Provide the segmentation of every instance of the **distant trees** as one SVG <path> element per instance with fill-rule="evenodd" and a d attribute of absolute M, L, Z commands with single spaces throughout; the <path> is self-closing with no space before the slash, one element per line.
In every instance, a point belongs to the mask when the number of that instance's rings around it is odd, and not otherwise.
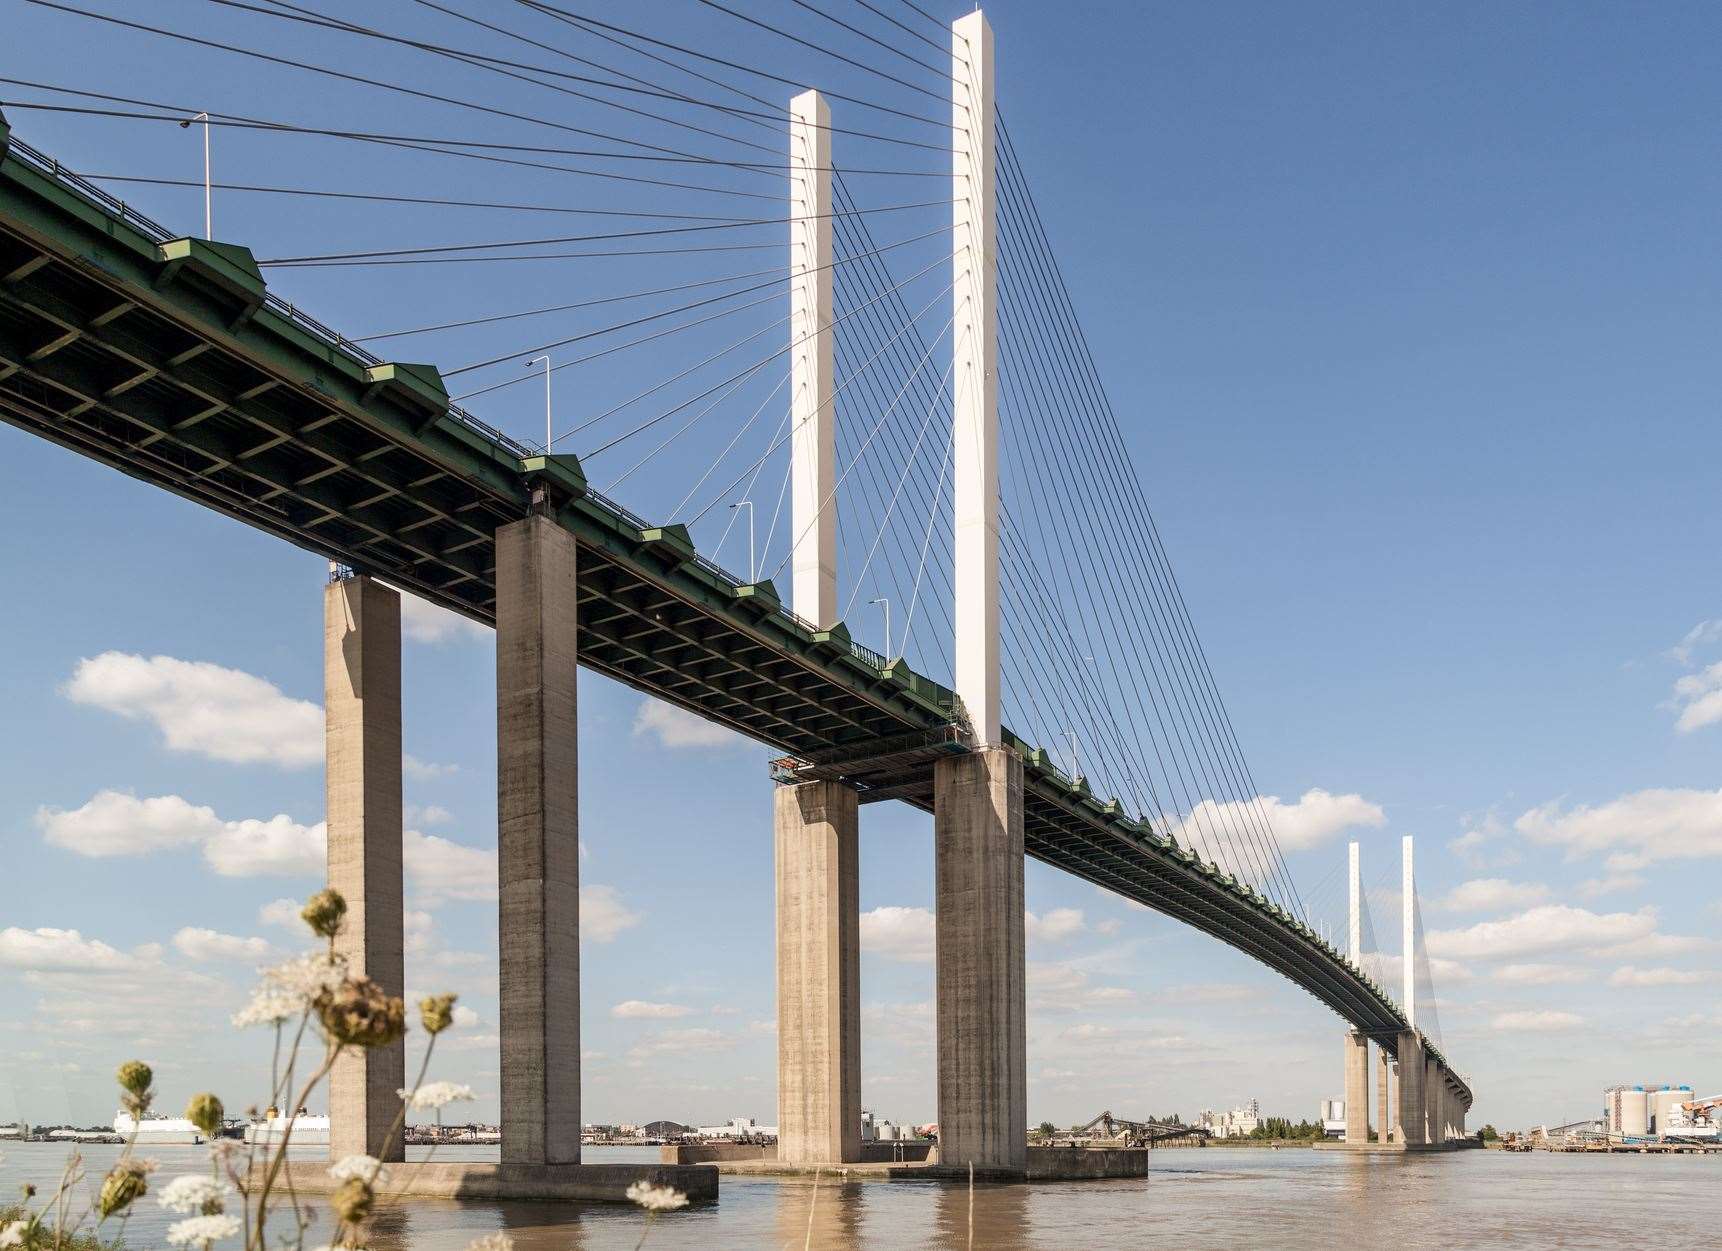
<path fill-rule="evenodd" d="M 1485 1124 L 1480 1131 L 1481 1138 L 1485 1142 L 1499 1141 L 1500 1136 L 1497 1130 L 1492 1124 Z"/>
<path fill-rule="evenodd" d="M 1039 1135 L 1043 1137 L 1051 1137 L 1057 1133 L 1057 1129 L 1055 1125 L 1049 1121 L 1042 1121 L 1037 1128 Z"/>
<path fill-rule="evenodd" d="M 1325 1131 L 1319 1123 L 1312 1123 L 1305 1118 L 1294 1125 L 1287 1117 L 1269 1117 L 1263 1119 L 1248 1137 L 1259 1140 L 1313 1140 L 1325 1137 Z"/>

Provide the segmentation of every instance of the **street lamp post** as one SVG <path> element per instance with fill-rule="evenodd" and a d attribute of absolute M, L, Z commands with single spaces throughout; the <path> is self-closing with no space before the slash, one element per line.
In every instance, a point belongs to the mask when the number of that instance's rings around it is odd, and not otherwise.
<path fill-rule="evenodd" d="M 755 584 L 757 580 L 755 552 L 755 538 L 753 501 L 747 499 L 729 506 L 731 510 L 747 508 L 749 543 L 749 585 Z"/>
<path fill-rule="evenodd" d="M 552 450 L 551 368 L 551 358 L 547 355 L 533 358 L 528 364 L 529 369 L 540 362 L 544 364 L 546 434 L 545 451 L 546 456 L 550 455 Z"/>
<path fill-rule="evenodd" d="M 891 657 L 891 632 L 890 599 L 883 597 L 869 600 L 870 604 L 882 605 L 884 617 L 884 654 L 888 661 Z"/>
<path fill-rule="evenodd" d="M 212 240 L 212 206 L 211 183 L 210 134 L 210 121 L 208 112 L 201 112 L 193 117 L 180 122 L 181 129 L 188 129 L 194 122 L 201 121 L 203 125 L 205 221 L 205 240 Z"/>

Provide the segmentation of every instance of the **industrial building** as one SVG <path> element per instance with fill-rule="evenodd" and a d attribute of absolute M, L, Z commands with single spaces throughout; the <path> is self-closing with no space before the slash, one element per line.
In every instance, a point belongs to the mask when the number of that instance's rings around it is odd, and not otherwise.
<path fill-rule="evenodd" d="M 1715 1139 L 1722 1125 L 1722 1098 L 1696 1099 L 1690 1085 L 1641 1084 L 1613 1086 L 1605 1089 L 1602 1128 L 1609 1137 L 1625 1139 L 1670 1137 Z"/>

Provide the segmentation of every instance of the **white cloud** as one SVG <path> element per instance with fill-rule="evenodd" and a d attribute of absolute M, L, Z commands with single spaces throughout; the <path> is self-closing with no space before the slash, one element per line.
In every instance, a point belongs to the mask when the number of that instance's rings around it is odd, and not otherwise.
<path fill-rule="evenodd" d="M 648 1036 L 629 1050 L 629 1057 L 641 1059 L 656 1055 L 695 1052 L 708 1052 L 731 1049 L 735 1046 L 734 1038 L 715 1029 L 695 1027 L 695 1028 L 665 1030 Z"/>
<path fill-rule="evenodd" d="M 258 915 L 260 923 L 297 930 L 305 924 L 300 912 L 304 906 L 300 901 L 285 897 L 273 900 L 261 906 Z"/>
<path fill-rule="evenodd" d="M 451 776 L 459 771 L 458 765 L 450 764 L 441 764 L 425 761 L 408 753 L 403 753 L 402 768 L 404 777 L 417 781 L 429 781 Z"/>
<path fill-rule="evenodd" d="M 269 763 L 288 768 L 310 767 L 324 761 L 323 711 L 317 704 L 287 696 L 271 682 L 248 673 L 207 662 L 192 662 L 161 655 L 150 657 L 111 651 L 80 660 L 63 692 L 75 702 L 104 709 L 131 719 L 152 721 L 169 749 L 233 763 Z"/>
<path fill-rule="evenodd" d="M 434 929 L 434 919 L 431 913 L 425 910 L 408 909 L 403 914 L 403 931 L 404 951 L 409 954 L 423 954 L 431 951 Z"/>
<path fill-rule="evenodd" d="M 895 960 L 920 963 L 931 962 L 934 958 L 935 936 L 935 917 L 930 909 L 916 907 L 882 906 L 861 914 L 859 924 L 861 949 Z"/>
<path fill-rule="evenodd" d="M 1108 936 L 1114 936 L 1122 930 L 1122 922 L 1115 918 L 1110 918 L 1097 923 L 1094 927 L 1098 933 Z"/>
<path fill-rule="evenodd" d="M 30 930 L 17 927 L 8 927 L 0 931 L 0 965 L 36 973 L 115 973 L 139 970 L 155 963 L 160 948 L 145 947 L 129 955 L 97 939 L 87 939 L 76 929 L 41 928 Z"/>
<path fill-rule="evenodd" d="M 45 806 L 37 809 L 36 822 L 49 843 L 92 858 L 138 854 L 199 843 L 219 832 L 222 824 L 210 808 L 194 806 L 176 795 L 140 800 L 127 793 L 103 789 L 79 809 L 69 811 Z"/>
<path fill-rule="evenodd" d="M 412 882 L 415 901 L 428 905 L 450 900 L 489 901 L 497 898 L 497 855 L 494 848 L 478 848 L 415 830 L 405 830 L 403 837 L 403 850 L 405 870 Z"/>
<path fill-rule="evenodd" d="M 242 877 L 285 875 L 323 878 L 326 874 L 326 826 L 321 822 L 308 826 L 294 821 L 284 813 L 266 820 L 252 819 L 227 822 L 204 843 L 204 854 L 211 867 L 221 876 Z"/>
<path fill-rule="evenodd" d="M 1669 656 L 1684 665 L 1690 663 L 1694 650 L 1722 639 L 1722 620 L 1705 620 L 1692 627 L 1678 644 L 1669 649 Z"/>
<path fill-rule="evenodd" d="M 453 813 L 441 806 L 434 804 L 423 806 L 407 805 L 404 812 L 404 819 L 409 824 L 433 826 L 447 823 L 453 819 Z"/>
<path fill-rule="evenodd" d="M 1606 956 L 1628 958 L 1668 957 L 1706 950 L 1716 945 L 1714 940 L 1700 937 L 1651 933 L 1601 949 L 1598 954 Z"/>
<path fill-rule="evenodd" d="M 693 1014 L 694 1009 L 684 1005 L 668 1003 L 658 1003 L 636 1000 L 627 1000 L 613 1006 L 610 1012 L 611 1017 L 622 1019 L 671 1019 L 683 1017 Z"/>
<path fill-rule="evenodd" d="M 1535 907 L 1507 919 L 1482 922 L 1465 929 L 1433 931 L 1427 935 L 1427 949 L 1433 954 L 1451 958 L 1502 959 L 1551 952 L 1598 949 L 1654 935 L 1658 917 L 1654 908 L 1648 906 L 1634 913 L 1599 914 L 1565 905 L 1552 904 Z"/>
<path fill-rule="evenodd" d="M 1466 818 L 1466 831 L 1460 837 L 1449 842 L 1448 848 L 1473 869 L 1504 867 L 1517 863 L 1520 858 L 1518 853 L 1510 847 L 1500 847 L 1500 840 L 1509 831 L 1500 817 L 1495 811 L 1488 811 L 1479 818 Z"/>
<path fill-rule="evenodd" d="M 478 1013 L 467 1005 L 457 1004 L 452 1011 L 452 1025 L 466 1030 L 480 1025 L 481 1019 Z"/>
<path fill-rule="evenodd" d="M 401 591 L 401 626 L 403 635 L 411 641 L 429 644 L 438 644 L 450 641 L 482 638 L 491 632 L 483 626 L 452 611 L 424 600 L 408 592 Z"/>
<path fill-rule="evenodd" d="M 1476 912 L 1493 911 L 1528 907 L 1544 901 L 1549 893 L 1547 886 L 1533 883 L 1515 883 L 1499 878 L 1467 880 L 1437 903 L 1438 907 L 1453 911 Z"/>
<path fill-rule="evenodd" d="M 1636 873 L 1612 873 L 1599 878 L 1587 879 L 1579 883 L 1576 889 L 1581 898 L 1591 899 L 1610 894 L 1620 893 L 1641 888 L 1647 879 Z"/>
<path fill-rule="evenodd" d="M 1039 962 L 1029 961 L 1025 970 L 1026 989 L 1031 1015 L 1083 1011 L 1112 1008 L 1133 1004 L 1137 998 L 1136 991 L 1123 987 L 1090 985 L 1088 974 L 1072 962 Z"/>
<path fill-rule="evenodd" d="M 1531 842 L 1565 848 L 1571 856 L 1612 852 L 1631 853 L 1628 859 L 1610 862 L 1611 871 L 1632 871 L 1656 860 L 1722 856 L 1722 791 L 1657 788 L 1631 792 L 1605 804 L 1564 809 L 1556 802 L 1528 810 L 1515 821 L 1515 828 Z"/>
<path fill-rule="evenodd" d="M 1674 682 L 1669 706 L 1678 712 L 1676 730 L 1681 733 L 1689 733 L 1722 721 L 1722 662 L 1716 662 L 1697 672 L 1681 676 Z"/>
<path fill-rule="evenodd" d="M 627 908 L 614 888 L 606 885 L 593 885 L 580 888 L 580 931 L 582 939 L 600 943 L 612 942 L 623 930 L 636 926 L 641 920 L 640 915 Z"/>
<path fill-rule="evenodd" d="M 1491 1024 L 1495 1030 L 1506 1032 L 1549 1032 L 1570 1030 L 1584 1025 L 1584 1018 L 1576 1014 L 1563 1011 L 1546 1010 L 1542 1011 L 1522 1011 L 1503 1013 L 1494 1017 Z"/>
<path fill-rule="evenodd" d="M 736 733 L 723 726 L 668 703 L 648 697 L 640 705 L 633 724 L 633 732 L 636 737 L 655 737 L 663 748 L 718 748 L 736 745 L 741 739 Z"/>
<path fill-rule="evenodd" d="M 1571 984 L 1583 982 L 1595 976 L 1592 972 L 1576 967 L 1544 963 L 1519 963 L 1502 966 L 1494 972 L 1495 980 L 1516 984 L 1527 985 Z"/>
<path fill-rule="evenodd" d="M 1609 978 L 1609 985 L 1619 987 L 1656 987 L 1680 985 L 1694 985 L 1708 980 L 1710 975 L 1704 971 L 1682 970 L 1667 967 L 1639 968 L 1628 965 L 1618 968 Z"/>
<path fill-rule="evenodd" d="M 231 935 L 201 927 L 186 927 L 179 930 L 172 939 L 173 946 L 188 958 L 199 962 L 220 961 L 238 961 L 261 962 L 267 960 L 274 954 L 270 944 L 262 938 Z"/>
<path fill-rule="evenodd" d="M 1294 803 L 1287 803 L 1276 796 L 1263 796 L 1254 801 L 1217 803 L 1204 799 L 1177 827 L 1179 842 L 1212 843 L 1215 837 L 1225 838 L 1223 831 L 1256 829 L 1264 812 L 1280 848 L 1285 851 L 1305 850 L 1321 845 L 1346 830 L 1359 827 L 1378 828 L 1387 824 L 1383 808 L 1355 793 L 1336 795 L 1320 788 L 1310 788 Z"/>
<path fill-rule="evenodd" d="M 1083 910 L 1071 908 L 1056 908 L 1038 916 L 1032 912 L 1025 912 L 1025 936 L 1028 941 L 1041 942 L 1058 942 L 1083 932 L 1086 928 Z"/>

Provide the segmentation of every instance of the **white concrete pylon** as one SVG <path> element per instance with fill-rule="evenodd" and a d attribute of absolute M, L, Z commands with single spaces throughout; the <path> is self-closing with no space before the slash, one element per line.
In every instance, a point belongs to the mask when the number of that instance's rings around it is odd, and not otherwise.
<path fill-rule="evenodd" d="M 791 100 L 789 142 L 792 436 L 791 442 L 793 535 L 791 605 L 797 614 L 822 630 L 834 625 L 837 617 L 837 514 L 835 497 L 835 368 L 833 323 L 833 235 L 829 109 L 820 92 L 809 90 Z"/>
<path fill-rule="evenodd" d="M 1361 969 L 1362 941 L 1361 926 L 1361 885 L 1359 844 L 1354 841 L 1349 844 L 1349 869 L 1348 873 L 1349 887 L 1349 912 L 1348 941 L 1349 955 L 1353 966 Z"/>
<path fill-rule="evenodd" d="M 1416 1025 L 1415 1004 L 1415 937 L 1414 908 L 1415 892 L 1413 836 L 1407 835 L 1402 837 L 1402 910 L 1403 914 L 1402 949 L 1403 1006 L 1408 1022 L 1414 1029 Z"/>
<path fill-rule="evenodd" d="M 998 461 L 994 56 L 993 33 L 979 9 L 953 22 L 953 311 L 953 429 L 955 690 L 966 709 L 979 745 L 999 744 Z"/>

